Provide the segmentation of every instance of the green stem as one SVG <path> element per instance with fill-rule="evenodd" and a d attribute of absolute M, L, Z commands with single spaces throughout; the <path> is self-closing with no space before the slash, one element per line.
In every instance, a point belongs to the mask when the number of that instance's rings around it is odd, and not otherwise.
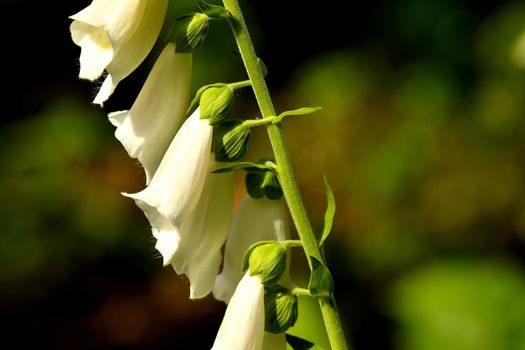
<path fill-rule="evenodd" d="M 293 220 L 304 248 L 309 263 L 311 268 L 311 257 L 316 257 L 319 261 L 323 261 L 314 232 L 311 225 L 298 188 L 294 175 L 291 160 L 286 146 L 283 132 L 280 123 L 270 123 L 266 126 L 275 156 L 278 170 L 279 180 Z M 263 117 L 268 118 L 276 115 L 271 98 L 248 31 L 238 0 L 223 0 L 224 7 L 231 12 L 233 18 L 230 21 L 242 58 Z M 348 349 L 333 296 L 318 298 L 328 336 L 333 350 L 343 350 Z"/>
<path fill-rule="evenodd" d="M 229 83 L 228 85 L 231 89 L 235 90 L 237 89 L 251 86 L 251 82 L 250 80 L 246 80 L 244 81 L 232 83 Z"/>
<path fill-rule="evenodd" d="M 252 127 L 256 126 L 265 125 L 269 123 L 271 123 L 275 120 L 275 116 L 272 116 L 270 117 L 263 118 L 259 119 L 255 119 L 245 120 L 242 124 L 243 126 L 248 127 Z"/>
<path fill-rule="evenodd" d="M 302 241 L 300 240 L 286 240 L 284 241 L 280 241 L 279 243 L 285 247 L 287 248 L 298 247 L 302 247 Z"/>
<path fill-rule="evenodd" d="M 309 290 L 308 289 L 296 287 L 297 288 L 293 288 L 289 291 L 293 294 L 298 295 L 307 296 L 311 297 L 312 296 Z"/>

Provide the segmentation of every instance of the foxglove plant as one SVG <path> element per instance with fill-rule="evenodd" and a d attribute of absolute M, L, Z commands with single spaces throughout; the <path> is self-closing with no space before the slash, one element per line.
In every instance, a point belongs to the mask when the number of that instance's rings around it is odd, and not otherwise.
<path fill-rule="evenodd" d="M 323 231 L 318 238 L 314 233 L 296 183 L 280 122 L 287 116 L 308 114 L 320 109 L 307 107 L 276 113 L 265 81 L 266 67 L 256 55 L 238 0 L 223 0 L 224 6 L 211 5 L 202 0 L 196 0 L 200 12 L 178 17 L 172 25 L 164 46 L 132 108 L 108 114 L 110 122 L 116 126 L 115 135 L 131 157 L 138 159 L 145 171 L 147 185 L 141 192 L 123 195 L 133 198 L 148 220 L 164 265 L 172 265 L 178 274 L 185 274 L 190 282 L 190 298 L 201 298 L 212 292 L 216 298 L 229 303 L 212 349 L 245 350 L 285 350 L 288 338 L 285 334 L 298 318 L 298 295 L 318 299 L 332 349 L 348 349 L 335 304 L 333 280 L 324 260 L 323 245 L 330 232 L 335 209 L 333 194 L 325 180 L 328 204 Z M 90 6 L 70 17 L 74 20 L 70 28 L 73 41 L 81 47 L 79 78 L 95 80 L 108 73 L 94 102 L 101 105 L 111 95 L 118 83 L 138 67 L 151 50 L 157 39 L 165 17 L 168 0 L 93 0 Z M 204 44 L 211 20 L 226 20 L 230 25 L 249 79 L 241 82 L 210 84 L 199 89 L 190 105 L 189 100 L 192 54 Z M 239 162 L 247 149 L 251 127 L 266 126 L 273 151 L 272 159 L 257 163 Z M 260 119 L 230 119 L 235 90 L 247 87 L 253 88 L 261 114 Z M 310 269 L 310 280 L 307 288 L 295 287 L 289 275 L 289 249 L 302 246 Z M 233 200 L 233 170 L 246 170 L 246 188 L 249 195 L 241 205 L 230 228 Z M 283 195 L 300 240 L 289 240 Z M 226 241 L 224 261 L 221 250 Z"/>

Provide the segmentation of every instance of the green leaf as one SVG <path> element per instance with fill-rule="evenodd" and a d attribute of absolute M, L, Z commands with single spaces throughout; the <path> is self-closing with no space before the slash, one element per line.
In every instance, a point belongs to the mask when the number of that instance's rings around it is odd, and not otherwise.
<path fill-rule="evenodd" d="M 327 207 L 325 212 L 323 232 L 318 246 L 322 246 L 324 242 L 330 233 L 331 231 L 333 220 L 335 214 L 336 208 L 335 198 L 333 192 L 326 179 L 324 176 L 324 186 L 327 198 Z"/>
<path fill-rule="evenodd" d="M 249 162 L 239 162 L 228 166 L 214 170 L 212 173 L 222 173 L 229 172 L 242 169 L 248 172 L 260 172 L 262 173 L 268 170 L 272 170 L 273 172 L 273 167 L 270 166 L 265 164 L 260 164 Z"/>
<path fill-rule="evenodd" d="M 295 350 L 323 350 L 322 348 L 315 344 L 302 338 L 289 334 L 285 334 L 287 343 Z"/>
<path fill-rule="evenodd" d="M 319 297 L 327 297 L 332 295 L 334 288 L 333 280 L 330 272 L 326 266 L 322 262 L 315 258 L 316 257 L 311 256 L 312 270 L 309 283 L 308 288 L 312 296 Z"/>
<path fill-rule="evenodd" d="M 284 117 L 292 115 L 304 115 L 313 113 L 323 108 L 321 107 L 305 107 L 297 109 L 294 110 L 286 111 L 280 114 L 274 119 L 273 123 L 277 123 L 281 121 Z"/>

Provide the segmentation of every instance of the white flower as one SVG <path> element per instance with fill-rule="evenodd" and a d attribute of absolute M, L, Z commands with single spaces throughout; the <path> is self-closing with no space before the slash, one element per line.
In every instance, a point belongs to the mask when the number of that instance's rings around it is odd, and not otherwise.
<path fill-rule="evenodd" d="M 258 350 L 262 349 L 265 322 L 264 313 L 264 287 L 259 276 L 251 276 L 247 272 L 239 283 L 234 293 L 228 306 L 221 325 L 215 340 L 212 350 Z"/>
<path fill-rule="evenodd" d="M 288 239 L 289 235 L 287 215 L 285 209 L 283 200 L 255 199 L 247 196 L 241 204 L 238 210 L 229 232 L 226 244 L 224 258 L 224 266 L 221 274 L 217 276 L 213 292 L 215 298 L 228 303 L 236 287 L 243 275 L 241 271 L 243 257 L 245 252 L 249 246 L 256 242 L 266 240 L 273 240 L 282 241 Z"/>
<path fill-rule="evenodd" d="M 152 69 L 132 108 L 128 111 L 113 112 L 108 115 L 109 119 L 116 127 L 115 136 L 123 145 L 131 157 L 137 158 L 144 168 L 146 176 L 146 183 L 149 183 L 169 145 L 183 121 L 187 110 L 190 93 L 192 58 L 192 54 L 175 54 L 175 44 L 168 44 L 163 50 Z"/>
<path fill-rule="evenodd" d="M 230 222 L 233 197 L 233 174 L 211 174 L 211 170 L 216 167 L 211 153 L 212 129 L 207 120 L 201 120 L 198 108 L 184 123 L 172 142 L 147 188 L 138 193 L 125 195 L 134 199 L 136 203 L 143 211 L 152 226 L 153 234 L 157 240 L 156 247 L 163 256 L 164 265 L 172 264 L 177 272 L 186 274 L 191 282 L 190 298 L 204 297 L 212 290 L 215 278 L 219 270 L 221 257 L 220 250 L 225 240 Z"/>
<path fill-rule="evenodd" d="M 109 73 L 93 103 L 101 104 L 111 95 L 118 83 L 136 69 L 145 58 L 151 50 L 160 32 L 169 0 L 94 0 L 89 6 L 70 17 L 73 21 L 70 27 L 73 42 L 81 47 L 79 78 L 93 80 L 99 78 L 105 70 Z"/>

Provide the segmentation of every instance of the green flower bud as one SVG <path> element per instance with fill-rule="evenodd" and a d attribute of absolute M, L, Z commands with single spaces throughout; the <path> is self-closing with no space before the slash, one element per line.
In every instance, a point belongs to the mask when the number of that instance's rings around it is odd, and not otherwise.
<path fill-rule="evenodd" d="M 282 333 L 284 332 L 294 325 L 298 317 L 298 298 L 282 286 L 277 285 L 267 289 L 264 297 L 265 307 L 265 331 L 273 333 Z"/>
<path fill-rule="evenodd" d="M 241 120 L 229 120 L 214 127 L 214 133 L 213 150 L 215 154 L 215 160 L 223 162 L 231 162 L 236 161 L 242 158 L 246 151 L 250 133 L 250 129 L 243 126 Z"/>
<path fill-rule="evenodd" d="M 176 43 L 176 52 L 181 53 L 193 53 L 199 49 L 206 40 L 210 17 L 202 13 L 195 13 L 193 14 L 186 15 L 176 18 L 173 29 L 168 39 L 168 41 Z"/>
<path fill-rule="evenodd" d="M 227 84 L 222 86 L 213 86 L 206 89 L 200 97 L 200 107 L 201 119 L 208 119 L 210 125 L 215 125 L 225 119 L 231 114 L 233 97 L 233 91 Z"/>
<path fill-rule="evenodd" d="M 245 179 L 245 184 L 248 192 L 250 196 L 254 198 L 259 199 L 265 196 L 270 199 L 276 200 L 282 197 L 283 193 L 278 180 L 274 172 L 268 170 L 266 171 L 248 172 Z"/>
<path fill-rule="evenodd" d="M 277 242 L 270 242 L 268 243 L 260 244 L 253 249 L 248 259 L 249 265 L 250 275 L 261 275 L 262 282 L 266 285 L 270 286 L 276 284 L 283 274 L 286 268 L 286 261 L 287 251 L 284 246 Z"/>

